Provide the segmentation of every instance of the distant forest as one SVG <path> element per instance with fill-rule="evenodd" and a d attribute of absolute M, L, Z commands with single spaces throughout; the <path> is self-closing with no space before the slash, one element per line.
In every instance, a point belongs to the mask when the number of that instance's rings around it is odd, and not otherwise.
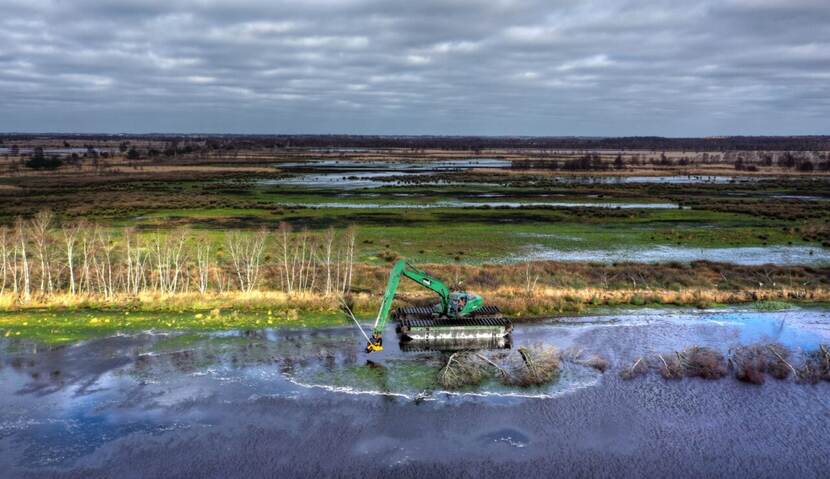
<path fill-rule="evenodd" d="M 152 141 L 201 141 L 209 143 L 221 142 L 224 148 L 230 147 L 244 149 L 303 147 L 308 148 L 398 148 L 421 149 L 433 148 L 453 150 L 514 149 L 635 150 L 689 151 L 740 151 L 755 150 L 778 151 L 830 151 L 830 136 L 735 136 L 691 138 L 637 137 L 512 137 L 440 136 L 374 136 L 352 135 L 187 135 L 161 134 L 125 135 L 15 134 L 0 134 L 0 146 L 16 141 L 59 139 L 90 141 L 108 141 L 128 139 L 140 139 Z"/>

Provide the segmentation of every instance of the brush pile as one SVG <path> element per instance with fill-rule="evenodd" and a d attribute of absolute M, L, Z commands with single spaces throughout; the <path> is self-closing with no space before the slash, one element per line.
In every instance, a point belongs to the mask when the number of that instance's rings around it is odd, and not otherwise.
<path fill-rule="evenodd" d="M 734 370 L 736 378 L 741 381 L 756 384 L 764 384 L 766 374 L 780 380 L 788 378 L 793 373 L 798 376 L 796 369 L 789 363 L 790 352 L 783 346 L 777 343 L 768 343 L 737 347 L 730 350 L 729 359 L 730 367 Z"/>
<path fill-rule="evenodd" d="M 696 346 L 672 353 L 662 353 L 657 355 L 652 360 L 641 356 L 629 367 L 622 370 L 620 374 L 623 379 L 631 379 L 647 373 L 652 367 L 656 367 L 662 376 L 667 379 L 677 379 L 685 377 L 699 377 L 705 379 L 718 379 L 728 374 L 724 357 L 721 353 L 711 348 Z"/>
<path fill-rule="evenodd" d="M 602 373 L 603 373 L 610 367 L 610 363 L 604 357 L 594 354 L 586 354 L 583 349 L 570 348 L 563 351 L 560 355 L 560 360 L 592 368 Z"/>
<path fill-rule="evenodd" d="M 443 387 L 449 389 L 457 389 L 479 385 L 490 376 L 489 364 L 484 361 L 484 357 L 478 353 L 467 351 L 452 353 L 448 358 L 444 367 L 439 371 L 438 378 L 438 383 Z"/>
<path fill-rule="evenodd" d="M 830 348 L 826 345 L 820 345 L 818 350 L 805 353 L 802 365 L 798 372 L 800 379 L 809 384 L 814 384 L 822 380 L 826 381 L 830 381 Z"/>
<path fill-rule="evenodd" d="M 638 357 L 631 365 L 620 370 L 620 377 L 627 380 L 647 374 L 650 370 L 656 369 L 664 379 L 678 379 L 686 377 L 699 377 L 703 379 L 720 379 L 732 372 L 739 381 L 755 384 L 764 384 L 767 375 L 779 380 L 794 378 L 800 383 L 814 384 L 820 381 L 830 381 L 830 347 L 821 344 L 818 350 L 806 351 L 796 355 L 779 343 L 759 343 L 751 345 L 743 345 L 730 349 L 727 357 L 712 348 L 694 346 L 681 351 L 658 354 L 652 357 Z"/>
<path fill-rule="evenodd" d="M 463 351 L 454 353 L 448 356 L 444 365 L 438 373 L 438 383 L 443 387 L 450 390 L 476 386 L 488 379 L 495 377 L 505 385 L 524 387 L 539 386 L 549 383 L 558 376 L 560 368 L 559 354 L 553 346 L 538 345 L 531 347 L 524 347 L 508 353 L 501 352 L 489 357 L 481 353 L 472 351 Z"/>

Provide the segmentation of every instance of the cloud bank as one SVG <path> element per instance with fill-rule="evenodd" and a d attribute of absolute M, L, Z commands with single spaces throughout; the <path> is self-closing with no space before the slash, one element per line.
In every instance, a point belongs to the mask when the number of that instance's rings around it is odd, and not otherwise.
<path fill-rule="evenodd" d="M 622 135 L 811 134 L 830 133 L 830 3 L 824 0 L 736 0 L 680 2 L 672 0 L 470 0 L 399 2 L 367 0 L 237 0 L 124 0 L 117 2 L 82 0 L 0 0 L 0 131 L 438 134 L 539 135 Z"/>

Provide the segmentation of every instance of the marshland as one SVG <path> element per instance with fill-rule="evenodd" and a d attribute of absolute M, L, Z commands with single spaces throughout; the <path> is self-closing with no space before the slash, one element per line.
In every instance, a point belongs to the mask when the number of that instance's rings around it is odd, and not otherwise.
<path fill-rule="evenodd" d="M 680 467 L 705 475 L 765 470 L 771 475 L 807 475 L 824 466 L 822 410 L 830 387 L 830 177 L 826 138 L 642 140 L 508 140 L 432 138 L 3 135 L 0 164 L 0 445 L 2 466 L 22 475 L 97 475 L 136 470 L 162 475 L 167 468 L 208 475 L 238 473 L 334 474 L 347 465 L 370 476 L 417 471 L 443 475 L 475 470 L 483 475 L 533 473 L 528 463 L 544 464 L 543 469 L 612 470 L 622 475 L 668 474 Z M 455 288 L 479 293 L 514 322 L 510 339 L 474 349 L 449 343 L 419 348 L 397 342 L 390 324 L 384 352 L 366 356 L 363 336 L 343 309 L 345 304 L 366 329 L 377 313 L 391 265 L 404 257 Z M 403 284 L 394 299 L 401 306 L 429 306 L 436 298 L 415 284 Z M 330 452 L 318 461 L 292 462 L 297 446 Z M 171 447 L 189 454 L 162 455 Z"/>

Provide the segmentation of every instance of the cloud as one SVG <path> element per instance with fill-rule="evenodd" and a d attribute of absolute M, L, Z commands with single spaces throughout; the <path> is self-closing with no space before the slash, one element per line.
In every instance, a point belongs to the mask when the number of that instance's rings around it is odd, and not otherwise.
<path fill-rule="evenodd" d="M 830 4 L 823 0 L 704 0 L 685 2 L 666 0 L 430 0 L 396 3 L 379 0 L 124 0 L 116 3 L 91 0 L 0 0 L 4 12 L 0 25 L 0 131 L 153 131 L 271 133 L 279 132 L 413 134 L 676 135 L 827 133 L 830 126 Z"/>

